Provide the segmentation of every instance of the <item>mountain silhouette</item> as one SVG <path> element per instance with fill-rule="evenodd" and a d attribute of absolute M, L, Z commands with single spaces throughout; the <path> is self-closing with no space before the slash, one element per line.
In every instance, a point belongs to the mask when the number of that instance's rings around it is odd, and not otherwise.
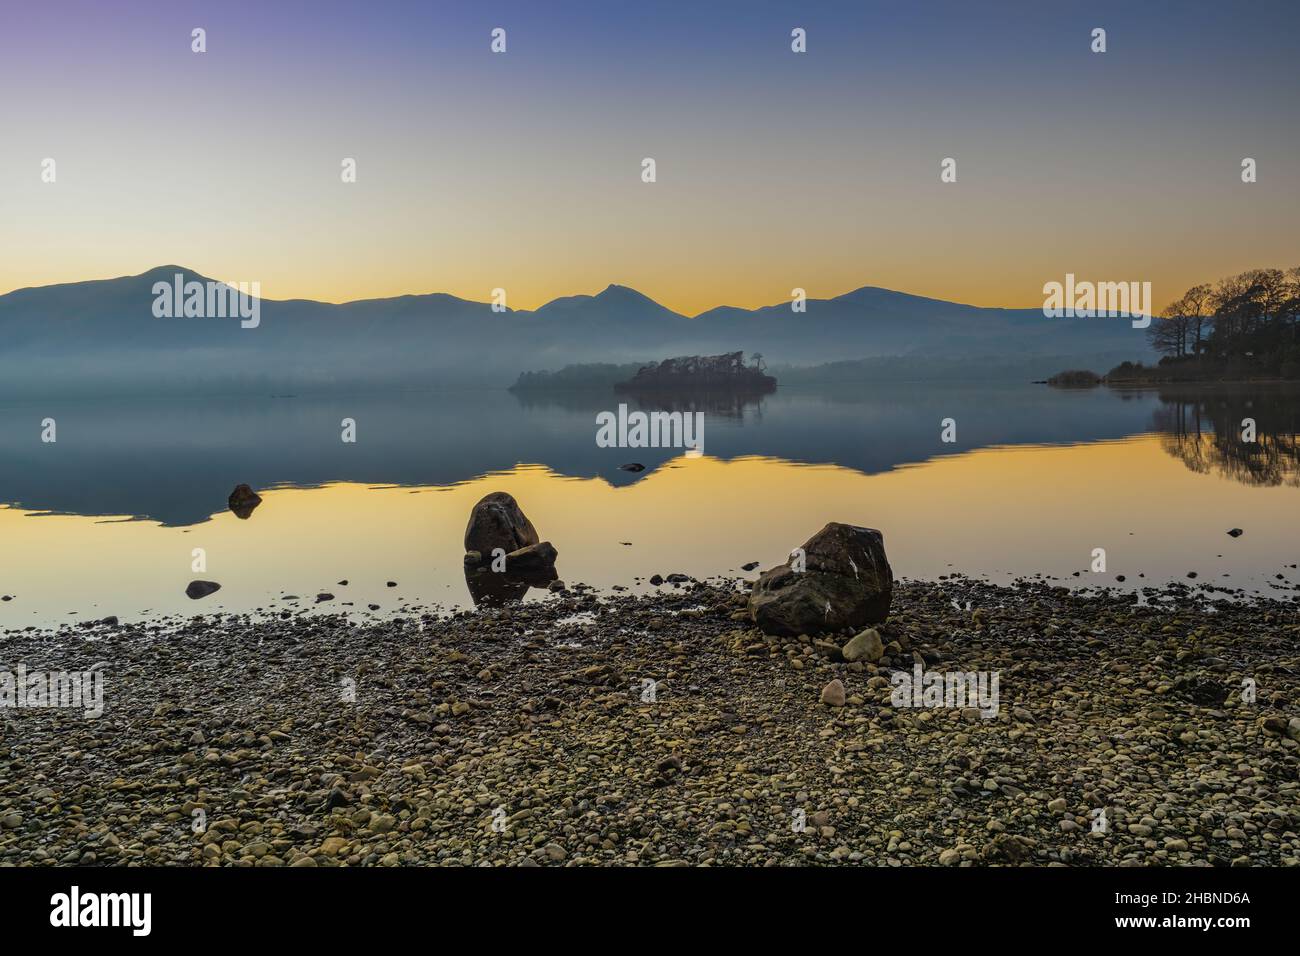
<path fill-rule="evenodd" d="M 505 387 L 524 370 L 554 369 L 577 362 L 646 362 L 678 355 L 761 351 L 770 364 L 807 365 L 849 359 L 906 356 L 923 377 L 925 360 L 941 360 L 947 376 L 954 362 L 1019 361 L 1027 373 L 1048 375 L 1067 365 L 1104 369 L 1120 360 L 1150 358 L 1145 335 L 1124 319 L 1047 319 L 1036 309 L 979 308 L 869 286 L 829 299 L 808 299 L 805 312 L 795 313 L 788 302 L 752 309 L 721 306 L 692 317 L 676 313 L 636 290 L 614 283 L 595 295 L 566 295 L 533 310 L 494 311 L 490 305 L 436 292 L 334 304 L 302 299 L 259 301 L 259 325 L 242 329 L 238 318 L 154 317 L 155 283 L 212 281 L 191 269 L 166 264 L 134 276 L 21 289 L 0 296 L 0 395 L 117 391 L 208 391 L 480 384 Z"/>

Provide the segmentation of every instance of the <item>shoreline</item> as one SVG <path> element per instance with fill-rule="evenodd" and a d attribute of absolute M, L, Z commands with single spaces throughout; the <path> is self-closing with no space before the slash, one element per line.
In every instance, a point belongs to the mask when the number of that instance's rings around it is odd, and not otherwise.
<path fill-rule="evenodd" d="M 251 621 L 240 615 L 124 625 L 78 643 L 47 632 L 8 634 L 4 665 L 51 670 L 103 666 L 105 708 L 98 720 L 67 710 L 0 709 L 0 865 L 1014 865 L 1300 865 L 1300 606 L 1275 599 L 1208 602 L 1161 608 L 1134 605 L 1131 595 L 1077 592 L 1047 584 L 994 585 L 955 576 L 942 582 L 898 582 L 889 620 L 878 627 L 886 655 L 875 663 L 843 661 L 840 647 L 850 638 L 772 638 L 735 617 L 744 595 L 704 584 L 642 598 L 568 593 L 552 601 L 357 625 L 336 614 Z M 920 665 L 926 671 L 999 674 L 997 716 L 985 719 L 967 709 L 893 707 L 890 678 Z M 843 707 L 822 703 L 822 690 L 836 679 L 846 688 Z M 1107 812 L 1107 833 L 1091 832 L 1097 809 Z M 1241 700 L 1245 680 L 1255 681 L 1255 702 Z"/>

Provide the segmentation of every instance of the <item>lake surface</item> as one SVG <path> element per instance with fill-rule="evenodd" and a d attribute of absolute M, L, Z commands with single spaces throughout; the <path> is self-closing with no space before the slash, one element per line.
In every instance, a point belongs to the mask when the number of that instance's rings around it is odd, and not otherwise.
<path fill-rule="evenodd" d="M 599 448 L 595 415 L 626 401 L 633 410 L 660 406 L 600 392 L 521 396 L 493 389 L 320 396 L 0 403 L 0 596 L 0 628 L 75 622 L 114 614 L 126 622 L 160 614 L 312 608 L 363 615 L 472 606 L 461 563 L 463 530 L 474 502 L 491 491 L 510 491 L 559 555 L 557 570 L 566 583 L 645 591 L 650 575 L 743 576 L 746 562 L 771 567 L 831 519 L 880 528 L 896 576 L 931 579 L 956 571 L 997 581 L 1041 574 L 1071 586 L 1138 588 L 1178 581 L 1292 598 L 1300 581 L 1300 398 L 1294 390 L 1070 391 L 1030 385 L 894 385 L 787 389 L 746 403 L 678 399 L 668 405 L 705 411 L 703 450 Z M 227 495 L 239 482 L 252 485 L 265 499 L 246 521 L 226 508 Z M 186 584 L 196 578 L 221 582 L 223 590 L 198 602 L 184 596 Z M 340 441 L 342 419 L 356 420 L 356 443 Z M 57 441 L 41 442 L 42 420 L 55 419 Z M 1256 442 L 1239 438 L 1244 418 L 1256 421 Z M 941 441 L 943 419 L 955 420 L 956 442 Z M 1090 571 L 1096 548 L 1106 551 L 1106 572 Z M 192 571 L 195 548 L 205 551 L 206 571 Z M 619 469 L 629 461 L 646 465 L 638 474 Z M 321 591 L 335 598 L 314 606 Z"/>

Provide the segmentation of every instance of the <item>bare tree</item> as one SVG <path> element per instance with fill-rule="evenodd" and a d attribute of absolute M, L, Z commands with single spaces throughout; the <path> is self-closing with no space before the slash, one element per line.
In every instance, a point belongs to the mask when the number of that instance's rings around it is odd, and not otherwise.
<path fill-rule="evenodd" d="M 1182 311 L 1182 301 L 1169 304 L 1158 319 L 1148 328 L 1148 335 L 1155 350 L 1172 357 L 1180 357 L 1186 354 L 1190 323 Z"/>
<path fill-rule="evenodd" d="M 1190 327 L 1189 331 L 1192 338 L 1189 347 L 1189 352 L 1194 355 L 1198 355 L 1203 351 L 1205 340 L 1208 336 L 1213 322 L 1213 290 L 1209 284 L 1200 284 L 1189 289 L 1180 301 Z"/>

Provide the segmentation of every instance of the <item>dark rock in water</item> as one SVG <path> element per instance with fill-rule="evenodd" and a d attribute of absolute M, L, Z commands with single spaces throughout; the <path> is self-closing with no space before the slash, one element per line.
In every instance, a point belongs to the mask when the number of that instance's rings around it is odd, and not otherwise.
<path fill-rule="evenodd" d="M 620 470 L 637 473 L 644 471 L 645 467 L 643 464 L 634 462 L 621 465 Z"/>
<path fill-rule="evenodd" d="M 547 573 L 554 574 L 554 566 L 558 553 L 550 542 L 541 542 L 509 553 L 505 557 L 506 573 L 527 576 Z"/>
<path fill-rule="evenodd" d="M 1235 538 L 1241 536 L 1245 532 L 1239 528 L 1233 528 L 1226 533 Z"/>
<path fill-rule="evenodd" d="M 397 586 L 397 582 L 393 581 L 388 581 L 387 583 L 386 581 L 386 586 L 390 588 L 395 587 Z"/>
<path fill-rule="evenodd" d="M 333 594 L 326 592 L 321 592 L 316 596 L 315 603 L 321 603 L 325 601 L 333 600 L 335 596 Z"/>
<path fill-rule="evenodd" d="M 346 579 L 336 582 L 340 586 L 347 586 L 350 582 Z"/>
<path fill-rule="evenodd" d="M 229 509 L 241 519 L 246 519 L 251 516 L 254 510 L 262 501 L 261 497 L 246 484 L 239 484 L 231 493 L 228 498 Z"/>
<path fill-rule="evenodd" d="M 0 597 L 0 601 L 7 602 L 12 601 L 12 596 L 7 594 Z"/>
<path fill-rule="evenodd" d="M 756 561 L 752 561 L 741 566 L 741 569 L 748 572 L 758 568 L 760 563 Z"/>
<path fill-rule="evenodd" d="M 554 566 L 558 553 L 552 544 L 544 541 L 511 552 L 498 558 L 490 555 L 481 555 L 475 551 L 467 552 L 464 557 L 464 564 L 467 570 L 480 568 L 486 571 L 500 575 L 522 576 L 542 579 L 542 586 L 556 577 Z"/>
<path fill-rule="evenodd" d="M 656 586 L 660 585 L 664 583 L 664 579 L 661 575 L 656 573 L 649 578 L 649 583 Z"/>
<path fill-rule="evenodd" d="M 500 604 L 522 597 L 530 587 L 548 588 L 558 577 L 555 567 L 557 551 L 550 542 L 541 541 L 534 527 L 524 514 L 513 497 L 504 492 L 494 492 L 486 496 L 475 505 L 465 533 L 465 570 L 466 582 L 475 604 Z M 496 548 L 504 552 L 504 570 L 493 561 Z"/>
<path fill-rule="evenodd" d="M 876 530 L 832 522 L 802 545 L 804 570 L 797 570 L 794 558 L 759 575 L 749 598 L 748 609 L 753 621 L 766 633 L 778 635 L 810 635 L 861 628 L 884 621 L 888 616 L 892 594 L 893 576 L 883 546 L 883 536 Z"/>
<path fill-rule="evenodd" d="M 219 583 L 210 581 L 194 580 L 187 586 L 185 594 L 192 600 L 200 599 L 220 590 L 221 586 Z"/>
<path fill-rule="evenodd" d="M 473 508 L 464 537 L 464 548 L 466 552 L 476 551 L 485 556 L 491 555 L 494 549 L 500 548 L 507 554 L 539 543 L 540 539 L 536 530 L 510 493 L 493 492 L 481 499 Z"/>
<path fill-rule="evenodd" d="M 99 623 L 104 626 L 115 627 L 119 626 L 119 618 L 116 616 L 109 616 L 102 619 Z"/>

